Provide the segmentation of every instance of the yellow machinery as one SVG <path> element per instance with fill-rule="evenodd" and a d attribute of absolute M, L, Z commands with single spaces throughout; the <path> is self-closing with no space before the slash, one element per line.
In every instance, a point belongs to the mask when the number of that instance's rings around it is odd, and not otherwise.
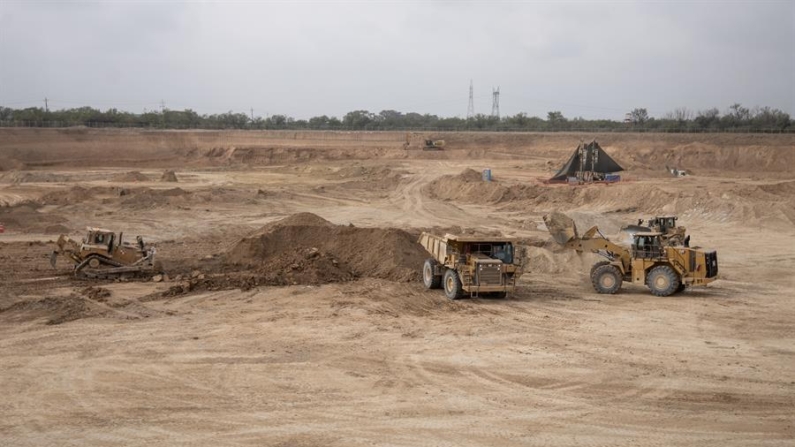
<path fill-rule="evenodd" d="M 155 261 L 156 249 L 145 245 L 142 238 L 138 236 L 135 243 L 130 243 L 122 241 L 123 233 L 116 235 L 113 231 L 97 228 L 88 228 L 87 236 L 80 242 L 75 241 L 64 235 L 60 236 L 56 244 L 57 248 L 52 252 L 50 260 L 52 266 L 55 267 L 57 255 L 64 255 L 74 262 L 74 274 L 92 278 L 113 278 L 128 275 L 157 272 L 161 270 L 159 263 Z"/>
<path fill-rule="evenodd" d="M 448 234 L 442 237 L 423 232 L 418 242 L 433 256 L 425 261 L 423 268 L 423 280 L 426 287 L 430 289 L 443 288 L 447 297 L 451 299 L 458 299 L 467 294 L 471 297 L 485 294 L 503 297 L 515 289 L 516 283 L 522 273 L 521 255 L 516 253 L 513 240 L 498 238 L 460 237 Z"/>
<path fill-rule="evenodd" d="M 595 225 L 580 238 L 573 220 L 561 213 L 553 213 L 544 217 L 544 221 L 556 242 L 579 253 L 589 251 L 600 255 L 608 260 L 596 263 L 592 268 L 590 276 L 594 289 L 599 293 L 613 294 L 617 292 L 624 281 L 647 285 L 652 293 L 657 296 L 668 296 L 681 291 L 687 287 L 705 285 L 717 279 L 718 265 L 716 250 L 710 251 L 687 247 L 682 245 L 676 246 L 668 244 L 660 231 L 640 231 L 634 233 L 630 247 L 621 246 L 604 237 Z"/>

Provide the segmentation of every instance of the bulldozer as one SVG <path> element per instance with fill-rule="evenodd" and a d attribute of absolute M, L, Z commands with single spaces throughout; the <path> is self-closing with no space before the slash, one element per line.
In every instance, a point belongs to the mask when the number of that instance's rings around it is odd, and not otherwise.
<path fill-rule="evenodd" d="M 443 150 L 445 145 L 445 140 L 440 140 L 426 139 L 424 140 L 425 146 L 424 144 L 423 150 Z"/>
<path fill-rule="evenodd" d="M 89 227 L 85 238 L 80 243 L 62 234 L 56 242 L 57 248 L 51 253 L 50 262 L 54 269 L 56 265 L 56 260 L 59 255 L 67 257 L 74 263 L 74 274 L 81 277 L 106 279 L 162 272 L 162 267 L 159 262 L 155 260 L 156 249 L 145 244 L 141 236 L 137 236 L 134 244 L 123 240 L 123 233 L 116 234 L 111 230 Z"/>
<path fill-rule="evenodd" d="M 443 288 L 446 296 L 454 301 L 465 296 L 474 297 L 485 295 L 503 298 L 515 289 L 517 281 L 523 272 L 521 261 L 523 256 L 516 253 L 513 241 L 509 239 L 497 238 L 463 237 L 447 234 L 443 238 L 423 231 L 418 241 L 432 256 L 424 262 L 422 273 L 424 285 L 429 289 Z"/>
<path fill-rule="evenodd" d="M 593 265 L 590 274 L 592 284 L 597 293 L 613 294 L 619 291 L 624 281 L 637 284 L 645 284 L 655 296 L 669 296 L 693 286 L 703 286 L 717 279 L 718 263 L 716 251 L 666 244 L 661 231 L 639 231 L 634 233 L 629 247 L 612 242 L 600 232 L 596 225 L 579 237 L 576 225 L 573 220 L 564 214 L 557 212 L 544 216 L 544 221 L 550 233 L 558 244 L 581 253 L 587 251 L 598 254 L 606 259 Z"/>

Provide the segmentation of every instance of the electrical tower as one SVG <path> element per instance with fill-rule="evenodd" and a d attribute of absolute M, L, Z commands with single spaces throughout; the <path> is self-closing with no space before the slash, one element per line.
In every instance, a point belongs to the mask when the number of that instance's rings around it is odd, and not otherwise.
<path fill-rule="evenodd" d="M 495 90 L 493 87 L 493 91 L 492 96 L 493 96 L 492 109 L 492 116 L 497 118 L 498 120 L 500 117 L 500 112 L 499 101 L 500 89 L 498 86 Z"/>
<path fill-rule="evenodd" d="M 474 109 L 474 104 L 473 83 L 471 79 L 470 81 L 469 92 L 469 98 L 467 115 L 467 119 L 473 119 L 475 114 Z"/>

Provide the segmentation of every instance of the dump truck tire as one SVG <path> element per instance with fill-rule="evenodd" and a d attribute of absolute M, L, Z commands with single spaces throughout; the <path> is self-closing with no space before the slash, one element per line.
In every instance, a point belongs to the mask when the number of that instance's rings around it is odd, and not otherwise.
<path fill-rule="evenodd" d="M 663 297 L 672 295 L 677 291 L 681 283 L 679 275 L 668 265 L 658 265 L 650 270 L 647 276 L 647 285 L 653 295 Z"/>
<path fill-rule="evenodd" d="M 623 280 L 621 272 L 615 265 L 606 262 L 604 263 L 599 263 L 592 268 L 591 277 L 592 285 L 597 293 L 604 294 L 615 294 L 621 287 Z"/>
<path fill-rule="evenodd" d="M 425 261 L 423 268 L 423 282 L 427 289 L 437 289 L 441 288 L 442 280 L 442 275 L 435 275 L 434 271 L 438 265 L 438 263 L 434 258 L 430 258 Z"/>
<path fill-rule="evenodd" d="M 460 299 L 463 295 L 463 288 L 459 277 L 456 271 L 448 268 L 444 275 L 443 281 L 445 294 L 449 299 L 454 300 Z"/>

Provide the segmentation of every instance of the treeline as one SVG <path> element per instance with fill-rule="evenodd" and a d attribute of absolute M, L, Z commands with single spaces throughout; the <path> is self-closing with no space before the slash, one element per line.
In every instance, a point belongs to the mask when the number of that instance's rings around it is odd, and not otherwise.
<path fill-rule="evenodd" d="M 90 127 L 128 127 L 162 129 L 247 129 L 270 130 L 360 130 L 377 131 L 381 130 L 496 131 L 593 131 L 646 132 L 795 132 L 795 124 L 788 113 L 767 107 L 750 109 L 734 103 L 723 114 L 716 108 L 696 112 L 681 107 L 660 118 L 650 117 L 646 109 L 638 108 L 628 113 L 623 121 L 597 119 L 567 118 L 559 111 L 549 111 L 545 119 L 521 113 L 511 116 L 498 117 L 480 114 L 467 119 L 455 117 L 440 117 L 432 114 L 404 113 L 393 110 L 384 110 L 378 113 L 361 110 L 349 112 L 341 118 L 323 115 L 304 120 L 278 114 L 264 118 L 260 116 L 252 117 L 244 113 L 199 114 L 191 109 L 150 111 L 138 114 L 112 108 L 105 111 L 88 107 L 84 107 L 51 111 L 36 107 L 17 109 L 0 106 L 0 126 L 49 127 L 85 126 Z"/>

